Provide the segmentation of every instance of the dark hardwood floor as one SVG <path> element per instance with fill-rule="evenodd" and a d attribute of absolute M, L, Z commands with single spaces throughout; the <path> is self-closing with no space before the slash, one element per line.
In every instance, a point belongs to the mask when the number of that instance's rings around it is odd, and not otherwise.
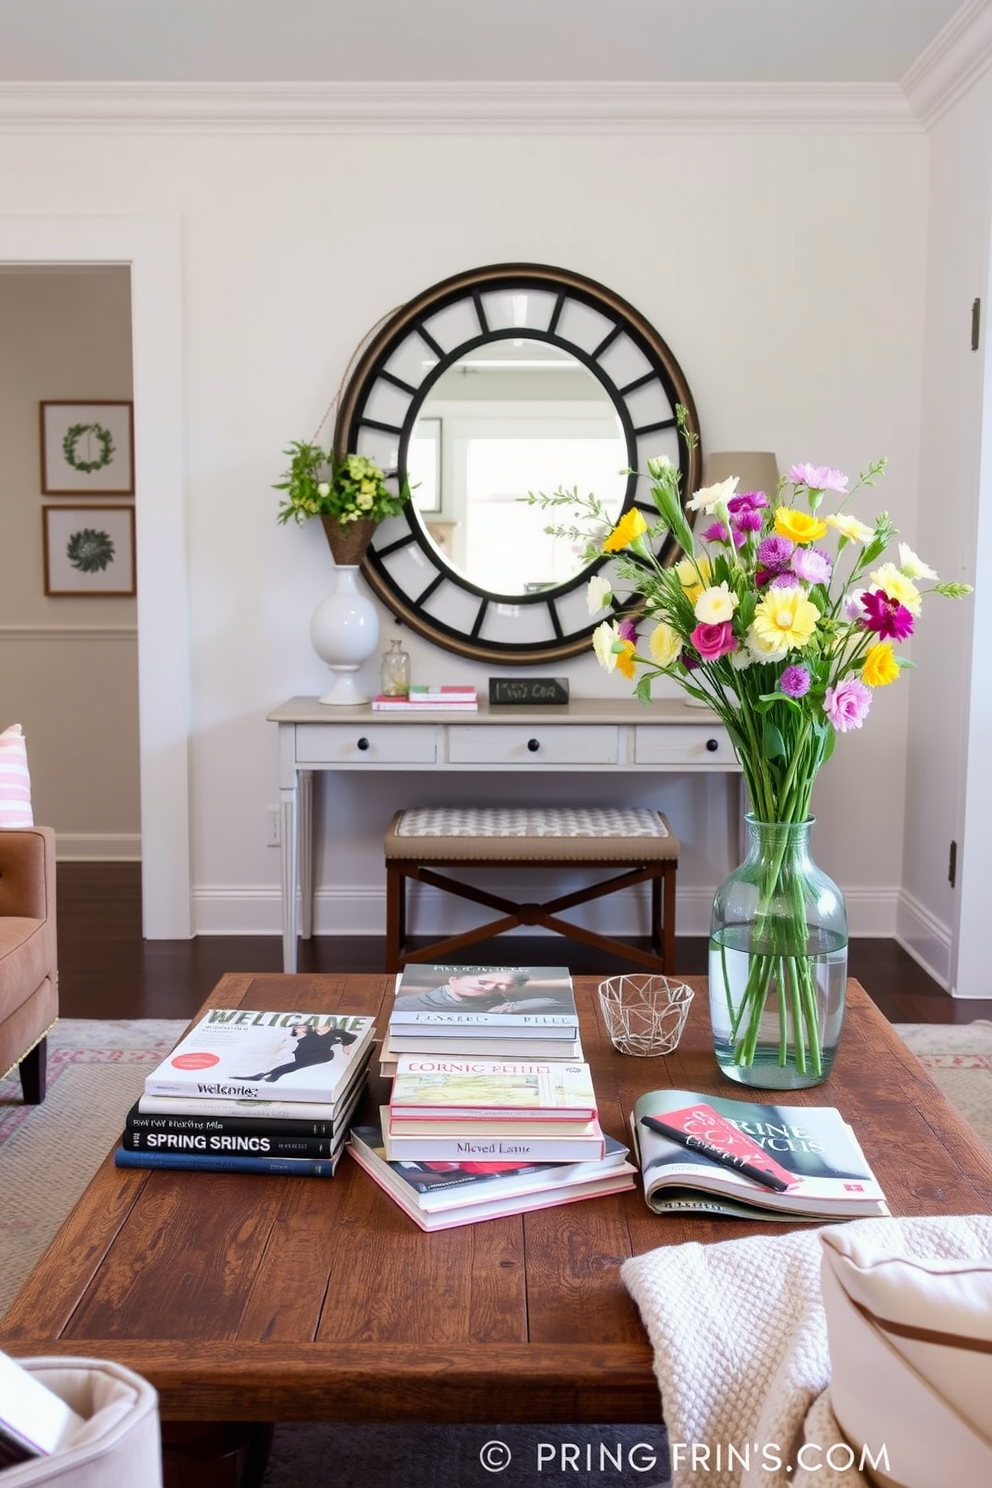
<path fill-rule="evenodd" d="M 61 1014 L 68 1018 L 188 1018 L 196 1011 L 224 971 L 281 971 L 281 939 L 277 936 L 202 936 L 186 941 L 146 941 L 141 937 L 140 864 L 99 862 L 58 864 L 58 926 Z M 850 945 L 849 968 L 891 1022 L 963 1023 L 992 1016 L 992 1001 L 951 999 L 893 939 L 854 939 Z M 605 975 L 640 969 L 632 962 L 625 966 L 573 941 L 546 937 L 504 937 L 472 947 L 472 961 L 500 965 L 563 962 L 576 974 Z M 321 936 L 300 945 L 300 971 L 383 971 L 384 938 L 361 936 Z M 706 938 L 677 938 L 677 970 L 683 974 L 706 974 Z"/>

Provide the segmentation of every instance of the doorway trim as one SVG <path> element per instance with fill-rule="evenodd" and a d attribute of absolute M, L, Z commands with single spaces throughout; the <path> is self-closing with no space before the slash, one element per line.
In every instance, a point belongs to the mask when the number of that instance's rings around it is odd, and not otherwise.
<path fill-rule="evenodd" d="M 11 266 L 112 264 L 130 266 L 131 279 L 133 390 L 135 419 L 138 666 L 143 932 L 148 939 L 184 939 L 192 936 L 189 800 L 190 661 L 183 408 L 181 223 L 178 217 L 166 215 L 22 215 L 0 215 L 0 263 Z"/>

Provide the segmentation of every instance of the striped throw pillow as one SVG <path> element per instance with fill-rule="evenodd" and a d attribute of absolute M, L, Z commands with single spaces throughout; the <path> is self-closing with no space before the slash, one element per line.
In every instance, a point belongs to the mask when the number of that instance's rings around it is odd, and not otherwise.
<path fill-rule="evenodd" d="M 33 826 L 30 778 L 28 767 L 25 742 L 20 724 L 13 724 L 0 733 L 0 828 L 23 828 Z"/>

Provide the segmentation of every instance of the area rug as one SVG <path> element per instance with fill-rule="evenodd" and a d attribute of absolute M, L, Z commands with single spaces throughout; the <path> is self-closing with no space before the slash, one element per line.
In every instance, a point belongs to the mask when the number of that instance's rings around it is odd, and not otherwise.
<path fill-rule="evenodd" d="M 17 1074 L 0 1081 L 0 1318 L 120 1133 L 127 1110 L 141 1092 L 145 1074 L 170 1051 L 186 1025 L 176 1020 L 99 1021 L 61 1019 L 49 1036 L 48 1093 L 42 1106 L 23 1107 Z M 503 1488 L 532 1488 L 535 1482 L 561 1488 L 586 1473 L 617 1488 L 665 1488 L 669 1481 L 667 1436 L 658 1422 L 637 1426 L 347 1425 L 298 1423 L 278 1425 L 262 1488 L 392 1488 L 396 1483 L 416 1482 L 419 1488 L 480 1488 L 495 1481 Z"/>
<path fill-rule="evenodd" d="M 948 1100 L 969 1123 L 987 1147 L 992 1151 L 992 1020 L 975 1020 L 969 1023 L 957 1025 L 917 1024 L 894 1024 L 893 1029 L 919 1058 Z"/>

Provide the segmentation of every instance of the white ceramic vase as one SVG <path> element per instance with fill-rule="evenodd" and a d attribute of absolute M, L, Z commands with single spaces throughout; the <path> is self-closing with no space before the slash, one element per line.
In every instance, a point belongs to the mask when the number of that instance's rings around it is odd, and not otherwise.
<path fill-rule="evenodd" d="M 379 638 L 379 618 L 372 601 L 357 588 L 359 569 L 357 565 L 336 566 L 334 590 L 317 605 L 310 622 L 310 638 L 315 651 L 331 670 L 333 680 L 329 691 L 318 699 L 322 705 L 358 705 L 369 701 L 368 695 L 357 686 L 357 674 L 360 667 L 377 649 Z"/>

